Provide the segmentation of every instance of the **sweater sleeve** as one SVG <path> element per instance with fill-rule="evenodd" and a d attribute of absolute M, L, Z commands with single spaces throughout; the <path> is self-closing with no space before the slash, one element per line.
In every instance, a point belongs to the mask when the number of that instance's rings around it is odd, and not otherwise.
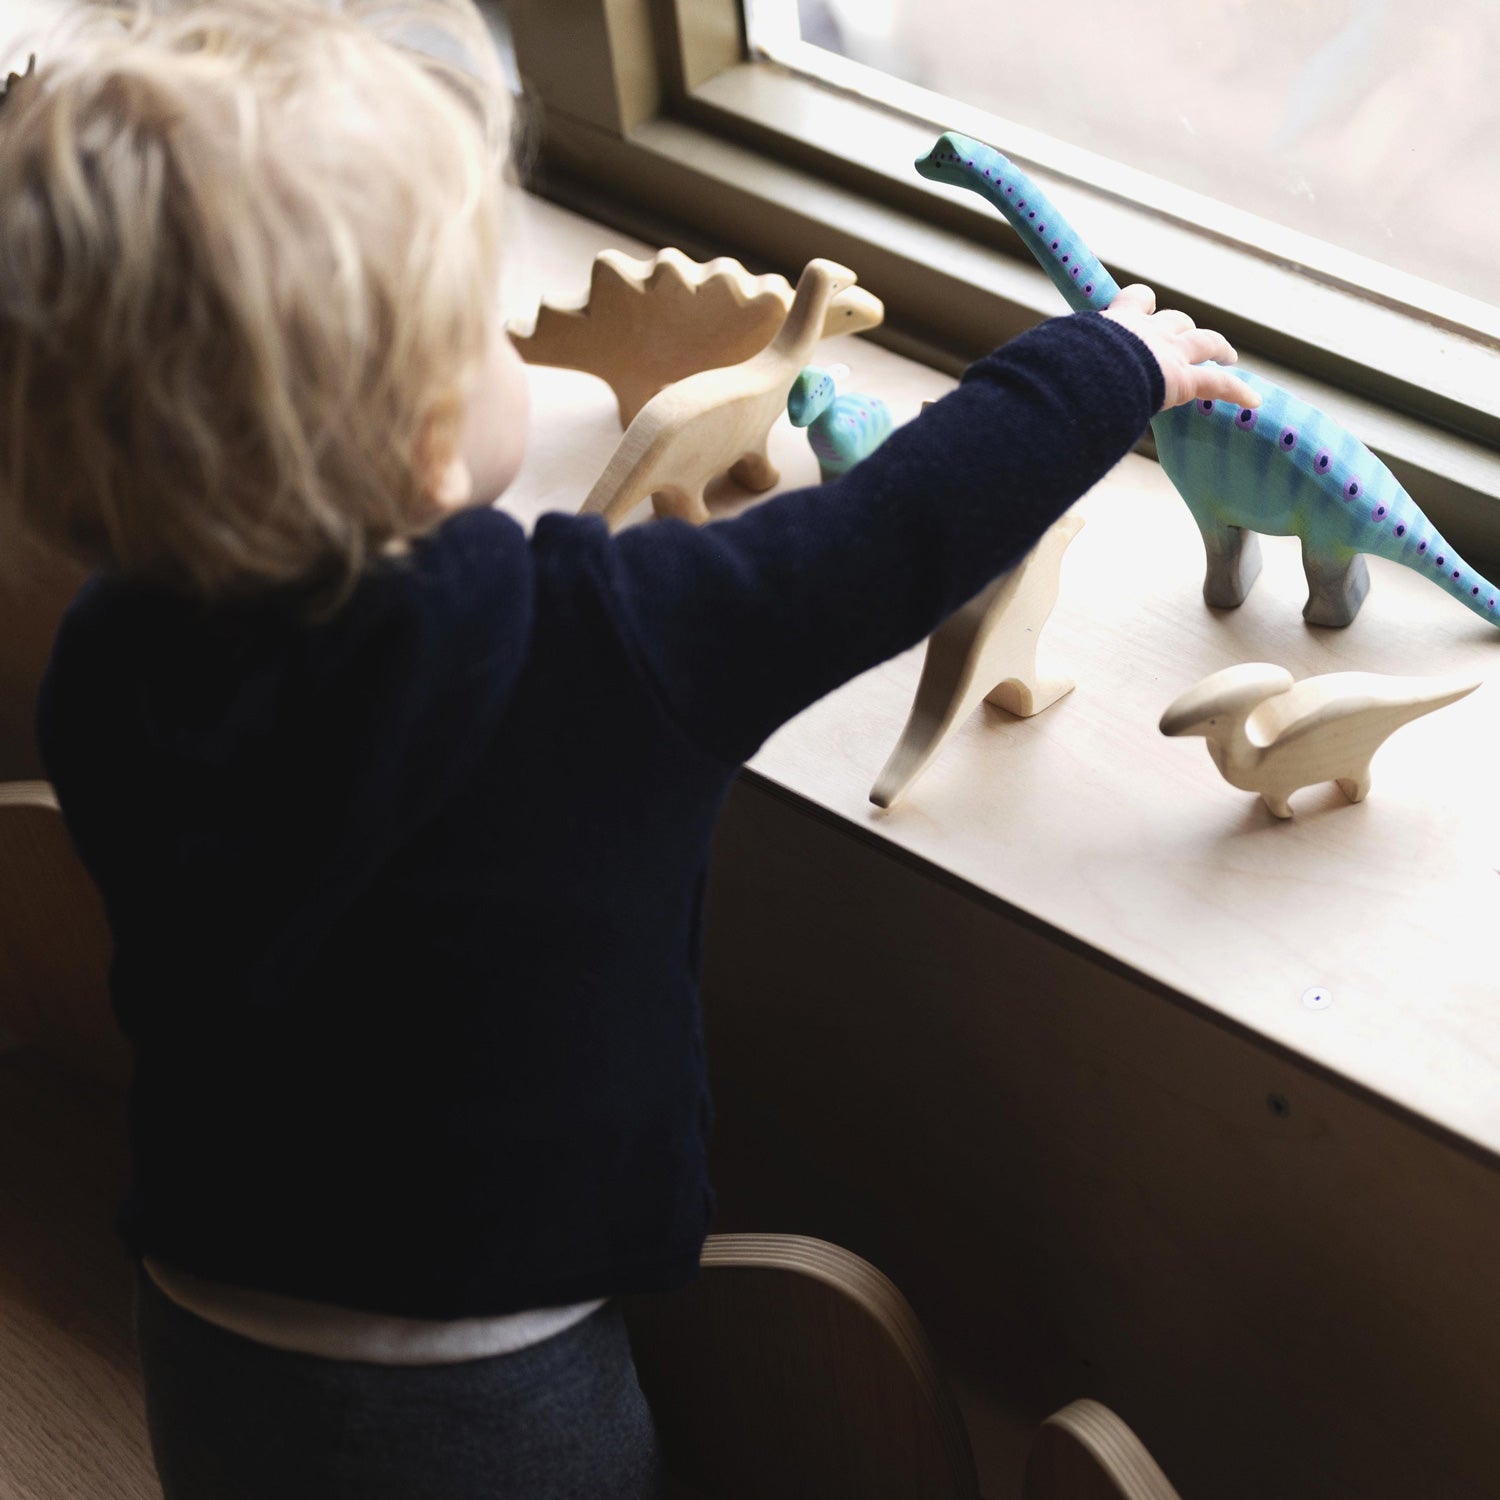
<path fill-rule="evenodd" d="M 670 520 L 632 527 L 613 540 L 605 583 L 606 605 L 670 714 L 708 751 L 730 762 L 743 761 L 777 727 L 838 685 L 916 643 L 994 578 L 1019 562 L 1054 521 L 1128 452 L 1159 408 L 1165 391 L 1159 365 L 1144 343 L 1112 321 L 1092 312 L 1051 320 L 974 364 L 956 389 L 892 435 L 876 452 L 839 480 L 775 497 L 736 518 L 698 528 Z"/>

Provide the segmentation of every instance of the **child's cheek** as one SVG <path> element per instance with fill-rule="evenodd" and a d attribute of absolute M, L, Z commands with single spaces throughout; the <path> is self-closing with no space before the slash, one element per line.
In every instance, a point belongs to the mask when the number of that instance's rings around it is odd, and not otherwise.
<path fill-rule="evenodd" d="M 507 336 L 502 333 L 496 337 L 468 403 L 462 440 L 462 452 L 472 477 L 472 502 L 488 505 L 509 486 L 519 469 L 524 455 L 530 404 L 525 367 Z"/>

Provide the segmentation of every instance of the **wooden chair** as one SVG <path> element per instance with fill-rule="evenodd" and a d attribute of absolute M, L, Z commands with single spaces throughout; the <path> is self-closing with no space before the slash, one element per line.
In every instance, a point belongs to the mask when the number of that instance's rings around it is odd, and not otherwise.
<path fill-rule="evenodd" d="M 703 1250 L 701 1279 L 689 1289 L 668 1296 L 631 1299 L 626 1310 L 641 1383 L 656 1416 L 668 1469 L 679 1495 L 716 1500 L 761 1500 L 797 1496 L 876 1500 L 978 1500 L 977 1478 L 962 1418 L 935 1366 L 932 1351 L 912 1309 L 892 1283 L 860 1257 L 816 1239 L 776 1234 L 711 1236 Z"/>
<path fill-rule="evenodd" d="M 860 1257 L 823 1241 L 790 1235 L 739 1234 L 709 1237 L 698 1283 L 672 1296 L 632 1298 L 626 1309 L 640 1378 L 657 1420 L 675 1500 L 771 1500 L 803 1496 L 832 1500 L 979 1500 L 977 1478 L 965 1427 L 916 1316 L 895 1285 Z M 1134 1433 L 1107 1408 L 1088 1400 L 1073 1403 L 1043 1423 L 1028 1459 L 1023 1500 L 1181 1500 Z"/>
<path fill-rule="evenodd" d="M 101 902 L 74 849 L 47 782 L 0 782 L 0 1036 L 12 1044 L 34 1045 L 86 1076 L 120 1082 L 128 1076 L 128 1051 L 111 1018 L 106 987 L 110 942 Z"/>
<path fill-rule="evenodd" d="M 1113 1412 L 1096 1401 L 1084 1399 L 1073 1402 L 1044 1421 L 1028 1456 L 1022 1500 L 1182 1500 L 1178 1493 L 1132 1430 Z"/>

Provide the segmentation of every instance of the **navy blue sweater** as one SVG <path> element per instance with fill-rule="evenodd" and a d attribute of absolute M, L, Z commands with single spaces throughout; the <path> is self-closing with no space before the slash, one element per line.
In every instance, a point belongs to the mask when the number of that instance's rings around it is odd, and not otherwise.
<path fill-rule="evenodd" d="M 612 536 L 599 519 L 546 515 L 530 537 L 499 511 L 464 512 L 364 581 L 332 620 L 312 626 L 269 601 L 212 610 L 119 580 L 95 579 L 77 599 L 58 638 L 38 717 L 44 759 L 80 852 L 102 891 L 114 933 L 113 1000 L 137 1058 L 131 1097 L 133 1181 L 121 1224 L 133 1249 L 222 1282 L 422 1318 L 481 1315 L 676 1285 L 692 1276 L 713 1205 L 703 1166 L 710 1110 L 698 1012 L 700 912 L 711 830 L 737 768 L 776 727 L 835 686 L 913 644 L 1005 568 L 1135 443 L 1163 397 L 1160 371 L 1143 343 L 1089 313 L 1047 323 L 970 368 L 961 385 L 841 480 L 774 498 L 736 519 L 700 528 L 660 521 Z"/>

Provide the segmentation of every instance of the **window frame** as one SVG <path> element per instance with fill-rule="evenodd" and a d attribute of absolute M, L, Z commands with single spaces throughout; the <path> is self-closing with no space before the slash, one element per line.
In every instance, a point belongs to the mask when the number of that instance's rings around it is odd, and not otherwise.
<path fill-rule="evenodd" d="M 1228 208 L 1210 220 L 1202 200 L 961 104 L 894 81 L 879 104 L 861 94 L 860 65 L 835 66 L 837 85 L 749 53 L 739 0 L 506 0 L 505 8 L 536 136 L 532 183 L 544 195 L 642 238 L 702 256 L 726 253 L 791 276 L 815 254 L 843 261 L 887 304 L 887 323 L 871 336 L 949 372 L 1063 308 L 1057 293 L 1008 223 L 977 198 L 922 180 L 909 164 L 946 127 L 992 142 L 1023 165 L 1086 232 L 1091 246 L 1121 282 L 1148 280 L 1162 299 L 1229 335 L 1246 363 L 1316 404 L 1356 433 L 1389 465 L 1429 517 L 1482 567 L 1500 559 L 1500 313 L 1489 326 L 1465 327 L 1463 298 L 1424 308 L 1406 290 L 1424 285 L 1392 271 L 1365 287 L 1289 251 L 1291 231 L 1267 232 L 1265 248 L 1238 238 L 1262 222 Z M 941 107 L 941 126 L 923 113 Z"/>

